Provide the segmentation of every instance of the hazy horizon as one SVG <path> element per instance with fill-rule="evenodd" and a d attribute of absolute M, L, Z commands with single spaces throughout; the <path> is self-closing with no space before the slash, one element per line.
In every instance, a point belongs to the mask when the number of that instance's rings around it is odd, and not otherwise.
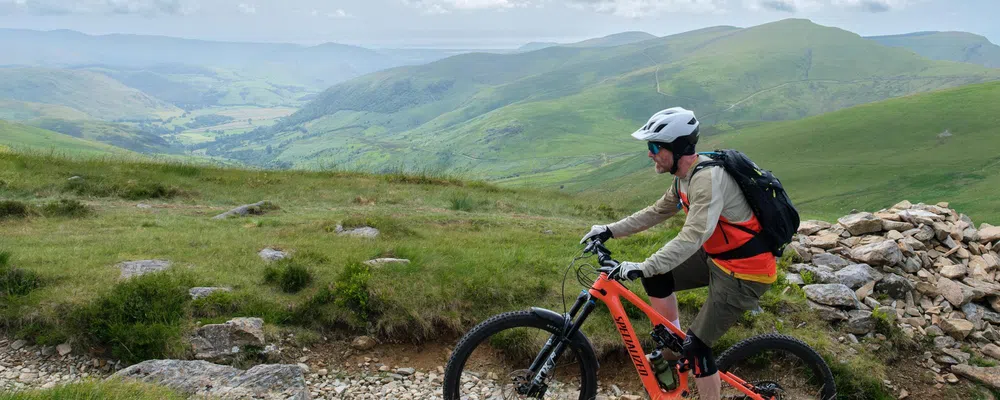
<path fill-rule="evenodd" d="M 866 36 L 901 34 L 922 31 L 963 31 L 985 36 L 994 43 L 1000 43 L 1000 29 L 990 16 L 1000 14 L 1000 2 L 972 0 L 955 5 L 943 0 L 521 0 L 380 0 L 372 2 L 344 1 L 333 7 L 317 0 L 224 0 L 210 3 L 198 0 L 0 0 L 0 28 L 51 30 L 68 29 L 92 35 L 119 34 L 153 35 L 216 41 L 316 44 L 331 42 L 377 48 L 414 48 L 503 49 L 515 48 L 529 42 L 572 42 L 628 31 L 641 31 L 664 36 L 706 27 L 724 25 L 747 27 L 789 18 L 809 19 L 818 24 L 840 28 Z"/>

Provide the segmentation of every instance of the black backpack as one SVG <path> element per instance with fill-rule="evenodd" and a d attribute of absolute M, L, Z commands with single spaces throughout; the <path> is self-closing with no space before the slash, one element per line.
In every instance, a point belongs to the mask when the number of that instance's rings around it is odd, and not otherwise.
<path fill-rule="evenodd" d="M 799 215 L 780 182 L 771 172 L 760 168 L 741 151 L 726 149 L 699 153 L 712 159 L 712 161 L 698 163 L 695 172 L 707 167 L 720 165 L 729 173 L 738 185 L 750 207 L 762 227 L 762 232 L 757 233 L 757 239 L 761 239 L 765 247 L 777 257 L 781 256 L 786 245 L 791 242 L 793 235 L 797 232 L 800 221 Z"/>

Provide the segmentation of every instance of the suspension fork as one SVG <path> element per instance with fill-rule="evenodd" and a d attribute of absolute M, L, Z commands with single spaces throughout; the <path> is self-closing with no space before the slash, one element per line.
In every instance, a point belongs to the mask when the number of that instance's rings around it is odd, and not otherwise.
<path fill-rule="evenodd" d="M 533 375 L 528 394 L 544 394 L 544 382 L 550 375 L 556 361 L 566 349 L 568 343 L 577 332 L 590 314 L 596 307 L 596 303 L 589 292 L 581 291 L 570 311 L 563 315 L 563 326 L 560 333 L 551 335 L 528 369 Z"/>

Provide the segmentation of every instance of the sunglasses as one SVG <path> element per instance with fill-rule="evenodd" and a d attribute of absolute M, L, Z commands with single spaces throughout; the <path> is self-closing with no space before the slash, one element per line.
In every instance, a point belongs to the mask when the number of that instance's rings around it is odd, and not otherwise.
<path fill-rule="evenodd" d="M 661 148 L 665 148 L 669 150 L 668 146 L 664 144 L 655 142 L 647 142 L 647 146 L 649 151 L 654 155 L 658 154 L 661 149 Z"/>

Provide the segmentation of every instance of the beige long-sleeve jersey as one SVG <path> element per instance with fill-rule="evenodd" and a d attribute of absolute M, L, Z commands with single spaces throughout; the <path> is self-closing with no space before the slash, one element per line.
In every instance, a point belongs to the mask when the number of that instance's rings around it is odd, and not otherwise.
<path fill-rule="evenodd" d="M 648 277 L 669 272 L 698 251 L 714 232 L 721 216 L 730 222 L 738 223 L 750 220 L 753 214 L 740 189 L 730 175 L 720 166 L 709 167 L 693 175 L 696 165 L 712 159 L 705 156 L 699 156 L 697 162 L 690 167 L 687 175 L 682 178 L 678 177 L 677 185 L 672 184 L 665 194 L 652 205 L 608 226 L 615 238 L 625 237 L 650 228 L 665 221 L 678 212 L 679 195 L 674 188 L 679 186 L 680 191 L 686 194 L 689 206 L 684 225 L 678 235 L 649 257 L 642 264 L 643 276 Z"/>

